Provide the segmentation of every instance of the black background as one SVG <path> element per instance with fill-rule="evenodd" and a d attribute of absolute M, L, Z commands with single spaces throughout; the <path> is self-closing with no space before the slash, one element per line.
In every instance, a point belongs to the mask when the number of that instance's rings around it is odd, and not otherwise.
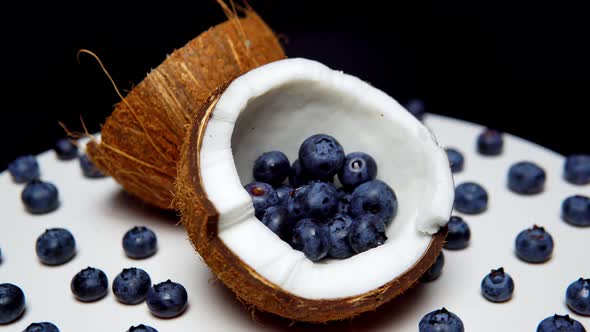
<path fill-rule="evenodd" d="M 251 4 L 283 38 L 289 57 L 307 57 L 360 77 L 403 102 L 412 97 L 425 98 L 430 111 L 479 123 L 521 136 L 564 154 L 579 152 L 590 153 L 588 122 L 590 82 L 590 53 L 588 49 L 590 26 L 586 9 L 563 2 L 555 2 L 551 5 L 534 4 L 504 5 L 494 1 L 425 3 L 420 1 L 404 2 L 355 1 L 351 3 L 330 1 L 290 1 L 252 0 Z M 62 121 L 72 129 L 80 129 L 80 115 L 92 131 L 98 130 L 118 98 L 94 61 L 86 57 L 80 65 L 76 61 L 76 51 L 81 48 L 91 49 L 100 56 L 120 87 L 126 89 L 139 82 L 151 68 L 155 68 L 173 49 L 180 47 L 210 26 L 225 19 L 215 0 L 192 0 L 183 2 L 167 1 L 155 5 L 137 2 L 112 3 L 88 1 L 74 4 L 14 2 L 11 8 L 3 8 L 0 26 L 3 35 L 1 57 L 2 101 L 0 170 L 16 156 L 27 153 L 37 153 L 52 147 L 54 141 L 65 134 L 56 122 Z"/>

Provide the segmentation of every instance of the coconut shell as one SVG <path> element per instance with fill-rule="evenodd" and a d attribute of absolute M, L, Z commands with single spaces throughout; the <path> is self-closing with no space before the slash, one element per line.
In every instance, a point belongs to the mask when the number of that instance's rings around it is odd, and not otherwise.
<path fill-rule="evenodd" d="M 192 244 L 215 275 L 236 294 L 240 300 L 260 310 L 270 312 L 291 320 L 315 323 L 322 323 L 350 318 L 365 312 L 374 310 L 383 304 L 400 295 L 413 286 L 417 284 L 420 278 L 434 263 L 443 246 L 447 231 L 445 227 L 434 235 L 425 253 L 413 266 L 396 278 L 376 289 L 357 296 L 326 300 L 315 300 L 303 298 L 287 292 L 264 278 L 229 249 L 218 236 L 218 226 L 219 214 L 208 198 L 202 183 L 199 163 L 201 144 L 207 123 L 218 99 L 224 87 L 220 87 L 210 98 L 209 103 L 196 113 L 182 148 L 176 183 L 175 205 L 181 213 L 181 220 L 188 233 Z"/>
<path fill-rule="evenodd" d="M 191 119 L 203 105 L 212 91 L 229 80 L 261 65 L 286 57 L 274 33 L 254 11 L 246 9 L 243 19 L 231 14 L 229 20 L 209 29 L 172 54 L 129 93 L 124 100 L 116 105 L 114 111 L 104 124 L 101 131 L 101 142 L 91 141 L 87 147 L 88 155 L 100 170 L 114 178 L 130 193 L 155 206 L 166 209 L 171 208 L 174 179 L 177 173 L 177 163 L 181 146 Z"/>

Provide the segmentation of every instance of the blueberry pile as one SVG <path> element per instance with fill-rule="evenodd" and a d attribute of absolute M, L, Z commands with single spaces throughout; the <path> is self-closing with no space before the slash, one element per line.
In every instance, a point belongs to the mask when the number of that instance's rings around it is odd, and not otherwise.
<path fill-rule="evenodd" d="M 254 182 L 247 184 L 245 188 L 252 200 L 256 217 L 273 232 L 295 249 L 303 252 L 307 258 L 315 262 L 327 257 L 344 259 L 378 246 L 387 241 L 386 227 L 393 219 L 397 210 L 397 199 L 393 190 L 385 182 L 376 179 L 377 173 L 377 164 L 371 156 L 362 152 L 353 152 L 346 155 L 342 146 L 334 137 L 323 134 L 317 134 L 306 139 L 300 147 L 298 157 L 291 165 L 286 155 L 278 151 L 265 152 L 256 159 L 253 169 Z M 336 176 L 342 187 L 338 189 L 333 183 Z M 288 177 L 289 185 L 284 183 Z"/>

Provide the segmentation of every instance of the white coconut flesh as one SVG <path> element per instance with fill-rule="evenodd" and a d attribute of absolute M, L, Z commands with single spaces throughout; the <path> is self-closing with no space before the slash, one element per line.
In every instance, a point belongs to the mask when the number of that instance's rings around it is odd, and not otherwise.
<path fill-rule="evenodd" d="M 454 187 L 446 153 L 438 145 L 431 132 L 388 95 L 357 78 L 329 68 L 315 61 L 294 58 L 271 63 L 253 70 L 232 82 L 218 100 L 204 133 L 200 154 L 200 169 L 203 187 L 208 197 L 219 213 L 218 236 L 235 255 L 269 282 L 289 293 L 308 299 L 334 299 L 359 295 L 375 289 L 392 280 L 414 265 L 426 251 L 434 233 L 447 223 L 452 207 Z M 343 146 L 346 152 L 363 151 L 374 157 L 378 166 L 378 178 L 389 184 L 397 195 L 399 207 L 393 222 L 387 228 L 387 241 L 383 245 L 344 260 L 326 259 L 315 263 L 307 259 L 303 253 L 293 249 L 256 219 L 250 197 L 242 187 L 253 180 L 252 171 L 254 161 L 263 151 L 278 150 L 284 152 L 292 162 L 297 158 L 299 146 L 305 138 L 318 133 L 333 135 Z"/>

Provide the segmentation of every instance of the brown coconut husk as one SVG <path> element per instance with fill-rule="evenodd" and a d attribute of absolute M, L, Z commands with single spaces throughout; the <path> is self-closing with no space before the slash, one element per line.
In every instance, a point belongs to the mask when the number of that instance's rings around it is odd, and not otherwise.
<path fill-rule="evenodd" d="M 357 296 L 326 300 L 311 300 L 291 294 L 267 280 L 244 262 L 224 244 L 218 236 L 219 213 L 208 199 L 201 180 L 199 160 L 202 139 L 209 119 L 216 103 L 225 86 L 221 86 L 210 98 L 208 104 L 204 105 L 195 115 L 190 130 L 187 134 L 181 153 L 176 183 L 175 206 L 181 213 L 181 220 L 189 235 L 191 242 L 214 274 L 244 302 L 259 310 L 270 312 L 295 321 L 318 323 L 347 319 L 368 311 L 374 310 L 383 304 L 400 295 L 418 283 L 420 278 L 435 262 L 438 255 L 442 249 L 447 232 L 446 228 L 441 229 L 432 239 L 430 244 L 423 256 L 409 269 L 396 278 L 376 289 Z"/>
<path fill-rule="evenodd" d="M 181 146 L 190 121 L 215 89 L 229 80 L 261 65 L 286 57 L 274 33 L 251 8 L 243 9 L 244 17 L 240 18 L 235 11 L 226 6 L 222 1 L 218 1 L 228 16 L 229 20 L 211 28 L 181 48 L 175 51 L 128 94 L 123 101 L 117 104 L 114 111 L 104 124 L 101 131 L 101 142 L 93 140 L 87 146 L 88 155 L 101 171 L 111 176 L 123 186 L 126 191 L 155 206 L 166 209 L 171 208 L 173 185 L 177 172 L 177 163 Z"/>

